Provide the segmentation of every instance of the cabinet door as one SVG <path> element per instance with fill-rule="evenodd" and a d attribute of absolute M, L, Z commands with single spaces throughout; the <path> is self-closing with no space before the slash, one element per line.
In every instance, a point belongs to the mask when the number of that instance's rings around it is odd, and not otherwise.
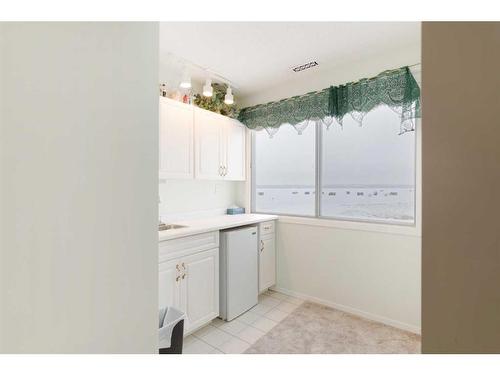
<path fill-rule="evenodd" d="M 234 119 L 227 118 L 225 125 L 225 139 L 224 155 L 225 161 L 224 165 L 226 166 L 224 179 L 228 180 L 238 180 L 242 181 L 246 179 L 245 172 L 246 148 L 246 127 Z"/>
<path fill-rule="evenodd" d="M 193 168 L 193 134 L 194 130 L 193 115 L 193 107 L 185 104 L 161 97 L 160 100 L 160 178 L 168 178 L 191 179 L 194 177 Z"/>
<path fill-rule="evenodd" d="M 276 284 L 276 256 L 275 239 L 274 234 L 261 237 L 260 243 L 259 258 L 259 293 Z"/>
<path fill-rule="evenodd" d="M 180 278 L 179 273 L 176 268 L 179 262 L 178 260 L 173 260 L 166 262 L 161 262 L 159 265 L 159 294 L 158 298 L 159 304 L 159 308 L 168 307 L 168 306 L 175 307 L 181 309 L 180 302 Z"/>
<path fill-rule="evenodd" d="M 219 249 L 214 249 L 205 251 L 183 258 L 181 267 L 185 275 L 181 285 L 182 304 L 187 314 L 187 326 L 185 329 L 186 333 L 190 332 L 209 322 L 219 315 Z"/>
<path fill-rule="evenodd" d="M 195 178 L 201 179 L 219 180 L 223 178 L 221 171 L 222 165 L 222 152 L 223 128 L 220 123 L 220 116 L 201 109 L 195 108 L 194 112 L 195 132 Z"/>

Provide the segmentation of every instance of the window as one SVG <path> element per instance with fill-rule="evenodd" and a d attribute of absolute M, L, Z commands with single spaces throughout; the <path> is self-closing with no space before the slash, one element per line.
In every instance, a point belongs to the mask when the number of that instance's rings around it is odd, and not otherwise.
<path fill-rule="evenodd" d="M 254 132 L 254 168 L 253 211 L 261 212 L 309 216 L 315 216 L 315 183 L 316 179 L 315 168 L 316 153 L 315 126 L 308 126 L 300 136 L 292 126 L 283 125 L 271 139 L 265 130 Z"/>
<path fill-rule="evenodd" d="M 321 197 L 320 212 L 322 216 L 342 219 L 414 222 L 415 190 L 415 132 L 409 132 L 399 135 L 398 131 L 400 123 L 399 117 L 388 107 L 382 106 L 368 113 L 360 126 L 350 117 L 345 118 L 343 128 L 332 126 L 327 130 L 323 127 L 322 136 L 321 173 Z"/>
<path fill-rule="evenodd" d="M 388 107 L 382 106 L 366 114 L 362 127 L 349 116 L 345 117 L 343 127 L 333 124 L 327 129 L 325 125 L 309 125 L 300 136 L 292 126 L 283 125 L 272 139 L 263 131 L 255 132 L 254 139 L 253 211 L 257 212 L 319 217 L 342 220 L 367 221 L 406 224 L 415 224 L 415 179 L 416 141 L 415 132 L 409 132 L 399 135 L 400 118 Z M 320 197 L 316 203 L 316 192 Z"/>

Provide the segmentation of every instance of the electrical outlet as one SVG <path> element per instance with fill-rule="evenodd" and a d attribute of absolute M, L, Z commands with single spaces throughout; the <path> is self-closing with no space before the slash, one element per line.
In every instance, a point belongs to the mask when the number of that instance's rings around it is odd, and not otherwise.
<path fill-rule="evenodd" d="M 215 183 L 214 186 L 214 194 L 217 194 L 221 189 L 221 185 L 217 183 Z"/>

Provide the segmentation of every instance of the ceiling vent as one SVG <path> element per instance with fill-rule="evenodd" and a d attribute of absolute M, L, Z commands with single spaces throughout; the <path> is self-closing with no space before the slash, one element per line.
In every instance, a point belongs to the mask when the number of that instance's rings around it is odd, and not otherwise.
<path fill-rule="evenodd" d="M 293 71 L 297 73 L 298 72 L 305 71 L 303 70 L 309 69 L 313 67 L 318 66 L 318 64 L 316 61 L 312 61 L 302 65 L 297 66 L 292 68 Z"/>

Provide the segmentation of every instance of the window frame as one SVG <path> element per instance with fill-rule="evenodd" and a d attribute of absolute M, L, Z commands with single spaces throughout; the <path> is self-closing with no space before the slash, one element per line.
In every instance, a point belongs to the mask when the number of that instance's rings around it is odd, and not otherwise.
<path fill-rule="evenodd" d="M 415 155 L 414 166 L 415 180 L 414 203 L 414 219 L 412 223 L 396 220 L 360 219 L 329 216 L 321 216 L 321 185 L 322 181 L 321 170 L 322 149 L 323 125 L 310 125 L 315 127 L 315 212 L 314 216 L 310 215 L 290 214 L 275 212 L 260 212 L 256 210 L 256 169 L 255 165 L 256 136 L 255 131 L 251 131 L 250 162 L 250 212 L 258 214 L 269 214 L 279 216 L 280 221 L 296 224 L 309 225 L 371 231 L 416 236 L 421 236 L 421 134 L 421 123 L 420 119 L 415 119 Z"/>

